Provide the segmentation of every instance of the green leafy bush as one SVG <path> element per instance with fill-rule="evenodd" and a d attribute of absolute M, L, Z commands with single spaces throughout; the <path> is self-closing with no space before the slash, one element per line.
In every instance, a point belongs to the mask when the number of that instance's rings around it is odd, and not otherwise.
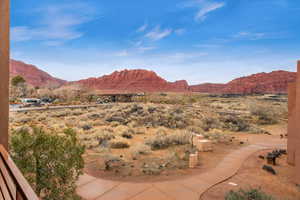
<path fill-rule="evenodd" d="M 60 199 L 62 200 L 79 199 L 75 192 L 77 179 L 82 172 L 84 165 L 84 161 L 82 157 L 85 148 L 77 142 L 76 133 L 71 129 L 66 129 L 62 135 L 44 132 L 42 129 L 33 127 L 32 129 L 24 128 L 13 132 L 11 139 L 11 154 L 13 159 L 40 198 L 44 200 Z"/>

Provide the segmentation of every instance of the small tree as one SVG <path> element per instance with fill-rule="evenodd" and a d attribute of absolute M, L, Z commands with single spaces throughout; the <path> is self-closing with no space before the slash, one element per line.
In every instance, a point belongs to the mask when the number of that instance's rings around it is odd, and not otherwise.
<path fill-rule="evenodd" d="M 84 161 L 82 157 L 84 150 L 84 146 L 80 145 L 76 137 L 75 132 L 71 129 L 66 129 L 63 135 L 52 134 L 44 132 L 42 129 L 34 127 L 31 129 L 24 128 L 13 132 L 11 139 L 11 151 L 13 159 L 28 181 L 29 181 L 39 197 L 44 200 L 49 200 L 58 199 L 62 200 L 79 199 L 75 192 L 76 187 L 75 183 L 82 172 L 84 165 Z"/>
<path fill-rule="evenodd" d="M 21 76 L 18 75 L 14 77 L 11 80 L 10 96 L 14 99 L 21 97 L 26 97 L 30 92 L 30 90 L 27 84 L 26 83 L 25 79 Z"/>
<path fill-rule="evenodd" d="M 20 85 L 20 84 L 24 84 L 26 82 L 24 78 L 22 76 L 18 75 L 14 77 L 11 79 L 11 82 L 12 86 L 16 87 Z"/>

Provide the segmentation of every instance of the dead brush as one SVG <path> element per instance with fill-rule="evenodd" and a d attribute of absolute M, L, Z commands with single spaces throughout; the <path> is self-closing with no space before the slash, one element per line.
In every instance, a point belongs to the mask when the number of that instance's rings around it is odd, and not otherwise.
<path fill-rule="evenodd" d="M 164 149 L 167 148 L 172 145 L 180 145 L 189 144 L 191 139 L 191 132 L 187 131 L 176 131 L 174 132 L 169 134 L 159 133 L 154 136 L 150 137 L 152 138 L 147 139 L 145 143 L 150 146 L 152 150 Z"/>
<path fill-rule="evenodd" d="M 250 127 L 250 126 L 249 122 L 248 122 L 242 118 L 236 115 L 227 115 L 220 118 L 221 122 L 223 122 L 223 128 L 228 130 L 236 132 L 245 131 L 249 131 Z"/>
<path fill-rule="evenodd" d="M 130 152 L 133 158 L 134 156 L 135 158 L 140 155 L 147 155 L 151 153 L 151 148 L 147 145 L 140 143 L 139 143 L 131 147 L 130 148 Z"/>
<path fill-rule="evenodd" d="M 115 138 L 110 140 L 109 143 L 110 148 L 116 149 L 120 149 L 129 148 L 130 146 L 126 139 L 125 139 L 121 137 L 115 137 Z"/>
<path fill-rule="evenodd" d="M 256 123 L 262 125 L 275 124 L 279 122 L 280 116 L 279 112 L 277 111 L 275 107 L 262 104 L 251 104 L 250 107 L 250 114 L 254 116 L 255 118 Z"/>

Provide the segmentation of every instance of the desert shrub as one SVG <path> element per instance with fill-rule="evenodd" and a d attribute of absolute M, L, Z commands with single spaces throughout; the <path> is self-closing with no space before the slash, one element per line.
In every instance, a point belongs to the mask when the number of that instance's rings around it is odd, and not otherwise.
<path fill-rule="evenodd" d="M 105 153 L 107 154 L 102 155 L 103 159 L 103 162 L 104 166 L 99 168 L 101 169 L 109 171 L 115 169 L 120 168 L 124 165 L 125 161 L 119 156 L 109 153 Z"/>
<path fill-rule="evenodd" d="M 111 116 L 108 116 L 105 120 L 108 122 L 117 122 L 121 124 L 125 124 L 125 119 L 120 115 L 115 114 Z"/>
<path fill-rule="evenodd" d="M 130 139 L 132 138 L 134 133 L 135 133 L 133 129 L 126 127 L 128 126 L 124 126 L 120 125 L 122 126 L 117 126 L 115 130 L 115 132 L 119 135 L 124 138 Z"/>
<path fill-rule="evenodd" d="M 250 106 L 250 113 L 257 118 L 257 123 L 261 125 L 274 124 L 278 123 L 279 117 L 279 115 L 274 108 L 275 107 L 263 105 L 257 104 Z"/>
<path fill-rule="evenodd" d="M 31 117 L 23 116 L 24 117 L 20 117 L 14 121 L 17 123 L 27 123 L 32 121 L 33 119 Z"/>
<path fill-rule="evenodd" d="M 92 126 L 88 124 L 85 124 L 80 127 L 85 131 L 89 131 L 88 130 L 92 129 Z"/>
<path fill-rule="evenodd" d="M 151 148 L 147 145 L 139 143 L 140 144 L 137 144 L 131 147 L 130 150 L 132 156 L 135 157 L 139 155 L 146 155 L 151 153 Z"/>
<path fill-rule="evenodd" d="M 212 140 L 216 142 L 222 143 L 226 143 L 230 142 L 231 138 L 229 135 L 225 134 L 222 130 L 216 129 L 212 129 L 208 132 L 206 132 L 202 135 L 207 139 L 208 139 Z"/>
<path fill-rule="evenodd" d="M 111 148 L 118 149 L 129 148 L 130 145 L 129 144 L 126 139 L 119 137 L 117 137 L 109 141 L 109 145 Z"/>
<path fill-rule="evenodd" d="M 271 196 L 264 193 L 264 192 L 259 189 L 251 189 L 245 190 L 241 189 L 237 191 L 231 191 L 225 196 L 225 200 L 275 200 L 275 198 Z"/>
<path fill-rule="evenodd" d="M 99 130 L 94 130 L 93 133 L 89 134 L 83 134 L 79 135 L 79 139 L 85 144 L 87 148 L 92 149 L 90 148 L 100 147 L 104 147 L 108 146 L 108 141 L 115 138 L 114 134 L 106 129 L 103 129 Z"/>
<path fill-rule="evenodd" d="M 15 162 L 27 179 L 30 182 L 36 193 L 41 199 L 59 199 L 63 200 L 72 199 L 79 199 L 75 192 L 76 188 L 76 182 L 84 167 L 84 161 L 82 156 L 84 152 L 84 146 L 78 143 L 75 132 L 71 129 L 66 129 L 63 135 L 48 133 L 39 128 L 34 128 L 30 129 L 26 128 L 13 132 L 11 139 L 11 155 Z"/>
<path fill-rule="evenodd" d="M 186 129 L 189 131 L 193 133 L 199 134 L 203 134 L 204 130 L 200 127 L 196 126 L 190 126 Z"/>
<path fill-rule="evenodd" d="M 236 115 L 228 115 L 223 117 L 222 116 L 221 120 L 224 124 L 223 127 L 231 131 L 237 131 L 235 132 L 244 131 L 248 131 L 250 126 L 248 122 Z"/>
<path fill-rule="evenodd" d="M 98 130 L 100 131 L 96 132 L 95 137 L 96 135 L 96 139 L 100 145 L 105 146 L 106 146 L 107 141 L 108 141 L 115 138 L 114 134 L 113 133 L 109 131 L 104 129 L 105 130 Z"/>
<path fill-rule="evenodd" d="M 145 134 L 146 132 L 146 128 L 142 127 L 140 127 L 136 129 L 134 133 L 138 135 Z"/>
<path fill-rule="evenodd" d="M 169 134 L 159 133 L 152 137 L 148 139 L 147 139 L 145 143 L 150 146 L 152 150 L 162 149 L 167 148 L 172 145 L 180 145 L 189 144 L 190 142 L 191 137 L 191 133 L 187 131 L 176 131 L 176 132 Z"/>
<path fill-rule="evenodd" d="M 173 145 L 183 145 L 188 144 L 192 141 L 191 140 L 192 133 L 188 131 L 176 131 L 172 134 L 168 135 L 169 142 Z"/>
<path fill-rule="evenodd" d="M 222 126 L 219 120 L 219 119 L 211 117 L 206 117 L 208 118 L 204 118 L 202 122 L 202 126 L 201 128 L 205 131 L 210 131 L 208 130 L 213 129 L 220 128 Z"/>
<path fill-rule="evenodd" d="M 121 135 L 123 138 L 129 139 L 132 139 L 133 137 L 132 133 L 128 131 L 123 132 Z"/>
<path fill-rule="evenodd" d="M 71 114 L 70 111 L 55 111 L 49 115 L 51 116 L 49 117 L 65 117 Z"/>

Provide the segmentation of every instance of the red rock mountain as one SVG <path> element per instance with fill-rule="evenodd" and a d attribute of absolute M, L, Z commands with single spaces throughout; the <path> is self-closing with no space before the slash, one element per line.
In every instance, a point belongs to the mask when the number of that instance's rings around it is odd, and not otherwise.
<path fill-rule="evenodd" d="M 205 84 L 194 85 L 190 86 L 190 90 L 193 92 L 210 93 L 222 93 L 222 90 L 225 88 L 226 84 L 207 83 L 203 83 Z"/>
<path fill-rule="evenodd" d="M 42 86 L 51 85 L 60 86 L 65 83 L 66 83 L 66 81 L 56 78 L 53 77 L 47 73 L 37 68 L 36 66 L 24 63 L 24 62 L 14 60 L 10 60 L 10 76 L 13 77 L 17 75 L 23 76 L 27 83 L 28 83 L 33 86 Z"/>
<path fill-rule="evenodd" d="M 296 80 L 296 72 L 291 72 L 285 71 L 279 70 L 281 71 L 275 71 L 268 73 L 261 73 L 255 74 L 248 76 L 235 79 L 226 84 L 205 84 L 195 85 L 190 87 L 193 92 L 219 93 L 230 94 L 242 94 L 265 93 L 287 93 L 288 83 Z"/>
<path fill-rule="evenodd" d="M 117 71 L 109 75 L 107 75 L 97 78 L 90 78 L 73 82 L 70 84 L 79 84 L 92 89 L 112 91 L 124 91 L 147 92 L 190 92 L 213 93 L 241 94 L 264 93 L 287 93 L 287 89 L 288 83 L 296 80 L 296 72 L 280 71 L 275 71 L 268 73 L 260 73 L 235 79 L 225 84 L 220 84 L 208 83 L 189 86 L 187 82 L 184 80 L 173 82 L 169 82 L 162 78 L 152 71 L 138 69 L 136 70 L 129 70 Z M 66 81 L 52 77 L 52 76 L 32 65 L 26 64 L 20 61 L 11 60 L 10 66 L 11 76 L 22 75 L 28 83 L 34 86 L 44 86 L 49 84 L 54 85 L 62 85 L 66 83 Z"/>
<path fill-rule="evenodd" d="M 97 78 L 91 78 L 74 82 L 84 86 L 90 88 L 101 90 L 106 90 L 129 91 L 152 92 L 160 92 L 164 91 L 173 92 L 184 92 L 189 91 L 189 87 L 188 83 L 184 80 L 173 82 L 168 82 L 162 78 L 158 76 L 155 72 L 141 69 L 135 70 L 129 70 L 117 71 L 109 75 L 107 75 Z"/>

